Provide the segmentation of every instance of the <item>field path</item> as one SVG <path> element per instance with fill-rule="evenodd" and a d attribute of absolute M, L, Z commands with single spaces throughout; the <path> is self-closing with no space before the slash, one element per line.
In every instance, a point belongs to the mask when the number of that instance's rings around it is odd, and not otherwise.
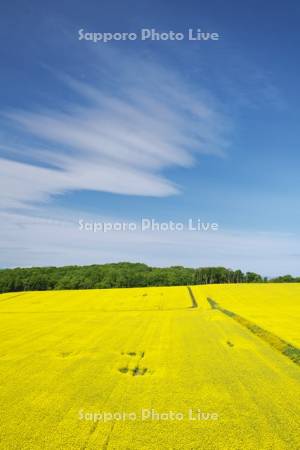
<path fill-rule="evenodd" d="M 192 308 L 198 308 L 198 304 L 195 296 L 191 287 L 187 287 L 188 291 L 192 301 Z"/>

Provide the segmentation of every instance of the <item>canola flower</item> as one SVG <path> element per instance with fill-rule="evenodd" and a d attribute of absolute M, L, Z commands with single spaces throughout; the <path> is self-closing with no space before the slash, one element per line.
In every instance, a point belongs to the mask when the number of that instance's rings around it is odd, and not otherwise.
<path fill-rule="evenodd" d="M 299 446 L 299 415 L 300 371 L 298 367 L 260 339 L 219 311 L 211 309 L 206 299 L 208 294 L 214 296 L 222 304 L 222 288 L 225 299 L 228 286 L 201 286 L 192 288 L 198 306 L 193 304 L 187 287 L 31 292 L 2 294 L 0 298 L 0 450 L 45 450 L 154 449 L 297 450 Z M 257 314 L 275 322 L 281 319 L 276 316 L 277 306 L 267 310 L 256 300 Z M 285 285 L 280 294 L 285 299 L 295 297 L 295 288 Z M 263 293 L 273 299 L 274 293 L 265 289 Z M 262 291 L 261 286 L 255 285 L 257 298 Z M 290 330 L 297 325 L 290 315 Z"/>
<path fill-rule="evenodd" d="M 223 307 L 252 321 L 258 325 L 300 348 L 300 335 L 299 331 L 300 315 L 300 283 L 270 283 L 258 284 L 254 284 L 207 285 L 202 287 L 195 287 L 195 292 L 201 291 L 201 294 L 213 299 Z"/>

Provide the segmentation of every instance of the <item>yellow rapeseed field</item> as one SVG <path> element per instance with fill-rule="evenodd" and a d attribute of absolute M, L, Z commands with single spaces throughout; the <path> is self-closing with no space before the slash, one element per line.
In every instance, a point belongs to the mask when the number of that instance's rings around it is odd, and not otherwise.
<path fill-rule="evenodd" d="M 223 307 L 236 313 L 254 322 L 261 327 L 266 329 L 300 348 L 300 284 L 271 283 L 265 284 L 240 284 L 218 285 L 208 285 L 200 287 L 194 287 L 195 291 L 212 298 Z"/>
<path fill-rule="evenodd" d="M 293 285 L 280 285 L 281 301 L 274 293 L 275 286 L 209 286 L 191 287 L 198 305 L 193 302 L 187 287 L 35 292 L 2 294 L 0 300 L 0 448 L 7 450 L 96 450 L 104 449 L 155 450 L 165 449 L 242 450 L 298 450 L 300 440 L 299 429 L 300 405 L 300 367 L 247 329 L 221 312 L 210 307 L 206 299 L 208 294 L 228 308 L 241 308 L 239 314 L 247 315 L 244 290 L 249 289 L 249 302 L 253 300 L 253 314 L 256 308 L 256 319 L 263 317 L 263 326 L 275 326 L 285 313 L 283 329 L 286 338 L 297 342 L 296 328 L 299 311 L 299 293 Z"/>

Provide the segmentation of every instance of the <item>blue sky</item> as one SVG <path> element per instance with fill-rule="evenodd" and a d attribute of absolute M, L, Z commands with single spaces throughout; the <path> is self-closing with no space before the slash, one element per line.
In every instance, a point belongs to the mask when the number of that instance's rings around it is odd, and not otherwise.
<path fill-rule="evenodd" d="M 1 189 L 1 267 L 43 265 L 84 264 L 123 260 L 140 261 L 156 265 L 182 264 L 192 266 L 219 265 L 258 271 L 266 275 L 298 272 L 300 253 L 298 200 L 299 196 L 299 60 L 296 49 L 299 36 L 300 6 L 295 2 L 206 2 L 136 1 L 120 2 L 79 1 L 27 2 L 10 1 L 2 6 L 0 36 L 1 71 L 0 76 L 1 111 L 0 115 Z M 220 224 L 218 234 L 177 233 L 93 234 L 78 232 L 78 221 L 137 221 L 142 217 L 152 217 L 158 221 L 184 221 L 193 218 Z M 186 33 L 189 28 L 220 33 L 221 40 L 208 42 L 176 41 L 132 41 L 101 43 L 78 40 L 78 29 L 93 32 L 138 32 L 143 28 Z"/>

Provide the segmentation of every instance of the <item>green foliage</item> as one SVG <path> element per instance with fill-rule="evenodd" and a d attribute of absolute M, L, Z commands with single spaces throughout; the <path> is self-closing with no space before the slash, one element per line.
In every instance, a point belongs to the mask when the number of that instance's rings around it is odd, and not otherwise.
<path fill-rule="evenodd" d="M 271 280 L 272 282 L 279 283 L 299 283 L 300 281 L 300 277 L 294 277 L 290 275 L 283 275 L 285 276 L 280 276 Z"/>
<path fill-rule="evenodd" d="M 264 281 L 260 275 L 249 272 L 245 274 L 239 270 L 235 271 L 221 267 L 195 268 L 187 268 L 180 266 L 175 266 L 166 268 L 150 267 L 144 264 L 136 263 L 121 262 L 121 263 L 99 265 L 83 266 L 48 267 L 5 269 L 0 270 L 0 292 L 13 292 L 20 291 L 78 289 L 107 288 L 143 287 L 150 286 L 167 286 L 220 283 L 260 282 Z"/>

